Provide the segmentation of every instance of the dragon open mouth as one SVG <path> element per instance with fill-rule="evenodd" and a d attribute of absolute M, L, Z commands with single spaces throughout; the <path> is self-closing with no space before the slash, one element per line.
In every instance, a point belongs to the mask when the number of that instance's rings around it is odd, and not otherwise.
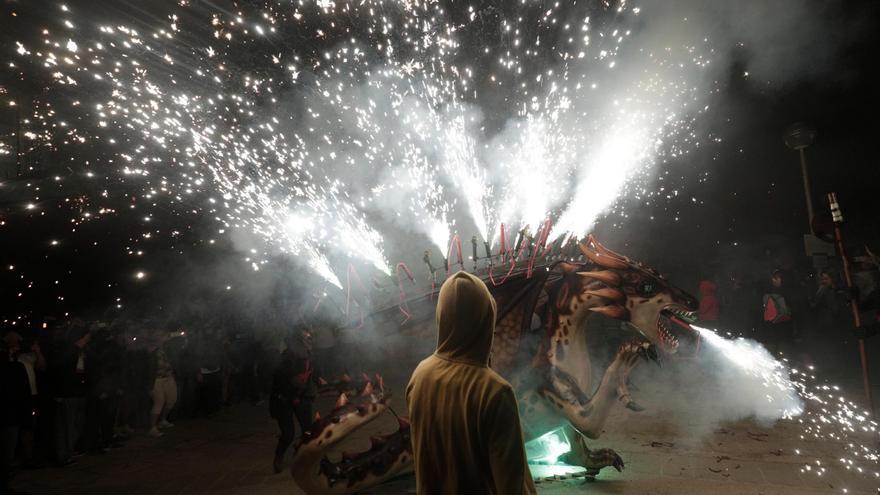
<path fill-rule="evenodd" d="M 678 349 L 680 342 L 680 338 L 691 335 L 694 331 L 690 324 L 696 322 L 697 318 L 695 312 L 689 311 L 678 305 L 670 305 L 661 310 L 657 322 L 657 330 L 662 349 L 672 354 Z"/>

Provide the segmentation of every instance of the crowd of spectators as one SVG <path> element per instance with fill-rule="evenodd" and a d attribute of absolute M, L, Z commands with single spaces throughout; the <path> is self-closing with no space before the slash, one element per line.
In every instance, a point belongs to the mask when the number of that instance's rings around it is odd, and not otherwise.
<path fill-rule="evenodd" d="M 210 326 L 195 329 L 148 322 L 136 327 L 122 322 L 109 323 L 71 318 L 60 322 L 48 321 L 37 327 L 6 329 L 0 342 L 4 359 L 0 360 L 0 404 L 3 493 L 16 493 L 7 486 L 14 469 L 72 465 L 84 454 L 102 455 L 122 446 L 135 433 L 159 438 L 167 433 L 177 419 L 211 416 L 230 403 L 245 401 L 258 404 L 273 394 L 273 376 L 281 365 L 283 341 L 260 341 L 252 331 L 229 331 Z M 737 271 L 699 281 L 699 316 L 702 326 L 722 329 L 758 340 L 772 352 L 781 351 L 810 365 L 816 357 L 831 355 L 876 330 L 880 305 L 880 264 L 872 255 L 857 259 L 853 269 L 854 288 L 849 288 L 838 270 L 828 269 L 810 273 L 776 269 L 749 277 Z M 329 368 L 334 331 L 318 332 L 309 348 L 318 362 Z M 862 328 L 854 327 L 850 303 L 859 302 L 862 313 Z M 283 430 L 292 428 L 291 421 L 278 421 Z"/>
<path fill-rule="evenodd" d="M 704 326 L 723 329 L 759 341 L 772 352 L 780 351 L 811 364 L 818 357 L 838 358 L 841 351 L 850 348 L 856 338 L 865 336 L 866 330 L 876 325 L 880 299 L 880 274 L 876 260 L 870 256 L 856 258 L 853 268 L 853 287 L 849 288 L 840 269 L 827 268 L 810 273 L 795 270 L 775 269 L 750 277 L 740 272 L 732 272 L 718 279 L 707 278 L 699 283 L 700 305 L 698 316 Z M 858 304 L 862 328 L 855 328 L 851 304 L 854 300 Z"/>
<path fill-rule="evenodd" d="M 247 401 L 258 404 L 268 396 L 273 368 L 280 357 L 274 342 L 260 342 L 252 332 L 228 332 L 210 328 L 192 330 L 155 324 L 134 328 L 121 323 L 88 322 L 74 318 L 60 324 L 44 323 L 41 328 L 6 330 L 0 343 L 3 352 L 2 367 L 2 459 L 3 493 L 16 493 L 8 487 L 14 469 L 72 465 L 84 454 L 101 455 L 123 446 L 132 435 L 141 433 L 156 437 L 166 434 L 177 419 L 211 416 L 230 403 Z"/>

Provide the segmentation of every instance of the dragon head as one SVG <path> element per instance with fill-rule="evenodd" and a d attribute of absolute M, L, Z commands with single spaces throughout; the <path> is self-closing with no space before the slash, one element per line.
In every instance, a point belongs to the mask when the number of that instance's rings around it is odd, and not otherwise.
<path fill-rule="evenodd" d="M 371 446 L 369 450 L 352 454 L 343 452 L 340 462 L 332 462 L 327 456 L 328 450 L 343 440 L 354 431 L 364 426 L 389 409 L 389 396 L 385 394 L 381 376 L 376 375 L 375 380 L 378 385 L 374 387 L 372 380 L 365 376 L 362 387 L 355 385 L 351 394 L 341 393 L 332 411 L 323 418 L 317 415 L 309 431 L 305 432 L 296 450 L 291 467 L 291 473 L 297 485 L 308 495 L 347 495 L 356 493 L 403 473 L 411 468 L 412 451 L 409 422 L 404 418 L 398 418 L 399 426 L 398 431 L 382 436 L 371 437 Z"/>
<path fill-rule="evenodd" d="M 586 285 L 587 293 L 603 298 L 607 304 L 589 310 L 617 319 L 629 322 L 652 343 L 668 353 L 674 353 L 678 348 L 680 338 L 685 335 L 692 336 L 693 330 L 688 323 L 696 321 L 697 300 L 686 292 L 672 285 L 655 270 L 605 248 L 592 235 L 580 244 L 580 249 L 596 269 L 577 273 L 590 281 Z"/>

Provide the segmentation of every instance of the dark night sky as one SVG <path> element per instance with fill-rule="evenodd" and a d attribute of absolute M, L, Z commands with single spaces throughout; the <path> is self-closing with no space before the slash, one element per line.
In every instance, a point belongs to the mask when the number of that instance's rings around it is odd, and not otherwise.
<path fill-rule="evenodd" d="M 671 270 L 691 271 L 697 265 L 700 276 L 717 275 L 727 267 L 764 272 L 781 263 L 796 263 L 805 269 L 811 263 L 803 254 L 802 236 L 807 232 L 808 224 L 798 153 L 786 147 L 782 138 L 783 131 L 794 122 L 808 122 L 819 131 L 817 139 L 806 151 L 815 213 L 828 216 L 827 192 L 837 192 L 848 223 L 845 230 L 852 255 L 864 254 L 862 244 L 877 245 L 880 241 L 877 196 L 880 191 L 880 169 L 872 143 L 880 133 L 880 123 L 876 117 L 880 102 L 876 56 L 880 43 L 878 35 L 876 9 L 870 2 L 852 2 L 850 8 L 870 13 L 855 40 L 836 55 L 833 66 L 819 75 L 779 87 L 742 79 L 742 66 L 732 65 L 721 108 L 717 107 L 710 118 L 712 128 L 725 140 L 720 145 L 687 158 L 694 163 L 704 162 L 711 175 L 707 182 L 691 187 L 682 199 L 680 222 L 647 210 L 643 216 L 655 215 L 655 221 L 633 222 L 643 228 L 632 229 L 651 241 L 633 240 L 649 251 L 654 240 L 660 240 L 663 261 L 668 261 Z M 689 207 L 687 203 L 692 194 L 704 202 L 699 208 Z M 692 257 L 693 252 L 703 253 L 696 265 Z"/>
<path fill-rule="evenodd" d="M 866 242 L 880 249 L 880 227 L 877 215 L 880 178 L 875 141 L 880 137 L 877 55 L 880 31 L 872 1 L 852 2 L 851 7 L 870 14 L 862 21 L 861 34 L 837 54 L 834 69 L 781 87 L 741 78 L 742 66 L 730 66 L 720 102 L 706 118 L 706 123 L 724 142 L 694 152 L 668 167 L 680 167 L 685 175 L 698 170 L 710 170 L 709 180 L 703 183 L 692 181 L 680 199 L 632 210 L 622 230 L 610 229 L 605 221 L 596 230 L 614 248 L 656 266 L 687 289 L 695 286 L 697 277 L 738 266 L 753 270 L 758 276 L 785 258 L 810 266 L 802 254 L 801 239 L 807 224 L 797 153 L 784 147 L 781 132 L 794 121 L 807 121 L 818 129 L 818 139 L 807 151 L 816 211 L 825 213 L 824 193 L 836 190 L 849 223 L 847 233 L 853 246 Z M 0 201 L 0 264 L 0 318 L 31 315 L 90 312 L 97 315 L 114 306 L 116 296 L 146 313 L 166 303 L 170 292 L 177 299 L 189 297 L 216 298 L 221 292 L 186 282 L 191 273 L 209 271 L 235 257 L 228 240 L 220 237 L 214 245 L 206 246 L 207 232 L 214 230 L 213 221 L 178 210 L 155 214 L 154 227 L 164 231 L 181 230 L 181 236 L 136 245 L 129 227 L 137 213 L 125 213 L 126 198 L 114 199 L 119 214 L 84 224 L 69 234 L 70 204 L 50 205 L 42 209 L 46 215 L 24 212 L 19 201 L 11 201 L 6 197 Z M 31 20 L 42 15 L 40 3 L 4 1 L 3 10 L 2 58 L 14 49 L 14 41 L 33 31 Z M 120 15 L 149 24 L 165 9 L 163 2 L 115 2 L 91 2 L 98 17 Z M 78 187 L 101 189 L 93 184 L 67 183 L 63 197 L 72 197 Z M 3 134 L 9 132 L 15 115 L 5 110 L 0 115 Z M 124 253 L 128 245 L 151 252 L 144 260 Z M 7 73 L 0 83 L 16 91 L 27 91 Z M 150 281 L 134 281 L 131 275 L 141 268 L 151 273 Z M 63 250 L 50 246 L 48 240 L 58 236 L 63 232 Z M 697 206 L 691 203 L 691 195 L 703 203 Z"/>

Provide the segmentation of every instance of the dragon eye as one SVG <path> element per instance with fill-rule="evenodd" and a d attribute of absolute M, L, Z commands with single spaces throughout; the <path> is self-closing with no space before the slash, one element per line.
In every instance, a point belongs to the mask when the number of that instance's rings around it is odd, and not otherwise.
<path fill-rule="evenodd" d="M 638 289 L 639 294 L 643 296 L 652 296 L 655 291 L 655 285 L 649 282 L 639 284 Z"/>

